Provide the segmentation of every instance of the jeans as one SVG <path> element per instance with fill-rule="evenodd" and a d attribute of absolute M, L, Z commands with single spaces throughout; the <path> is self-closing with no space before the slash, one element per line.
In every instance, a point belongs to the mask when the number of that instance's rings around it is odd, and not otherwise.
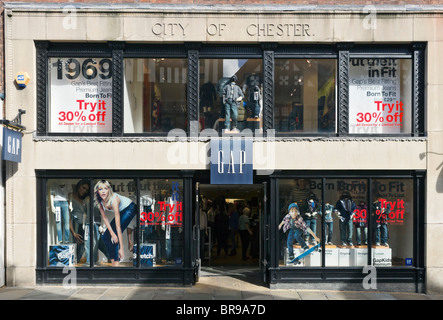
<path fill-rule="evenodd" d="M 287 240 L 287 244 L 289 259 L 293 259 L 294 257 L 293 249 L 293 245 L 294 237 L 300 245 L 305 249 L 308 247 L 306 243 L 303 238 L 303 231 L 300 229 L 296 229 L 291 228 L 289 231 Z"/>
<path fill-rule="evenodd" d="M 377 225 L 376 228 L 376 236 L 375 234 L 377 244 L 380 243 L 380 238 L 382 244 L 386 244 L 388 239 L 388 228 L 387 224 L 383 223 L 384 224 Z"/>
<path fill-rule="evenodd" d="M 351 219 L 346 219 L 345 221 L 341 221 L 340 219 L 340 233 L 341 243 L 344 244 L 348 244 L 352 243 L 353 229 L 353 224 Z"/>
<path fill-rule="evenodd" d="M 316 219 L 306 219 L 305 224 L 306 222 L 307 227 L 308 227 L 312 230 L 315 235 L 316 233 Z M 312 243 L 314 241 L 315 241 L 314 237 L 311 235 L 310 235 L 306 237 L 305 240 L 306 241 L 310 238 Z"/>
<path fill-rule="evenodd" d="M 99 228 L 98 224 L 94 223 L 94 228 L 93 253 L 93 257 L 94 261 L 98 261 L 98 249 L 100 237 Z M 90 246 L 91 230 L 89 230 L 89 224 L 86 224 L 87 227 L 86 227 L 89 232 L 89 235 L 87 235 L 87 239 L 85 242 L 86 263 L 89 264 L 90 262 Z"/>
<path fill-rule="evenodd" d="M 326 228 L 325 227 L 326 242 L 331 242 L 332 244 L 333 227 L 333 222 L 325 222 Z"/>
<path fill-rule="evenodd" d="M 133 202 L 120 213 L 120 222 L 121 232 L 123 233 L 131 221 L 134 217 L 136 212 L 136 208 Z M 108 251 L 109 259 L 119 261 L 118 251 L 119 249 L 119 243 L 111 243 L 111 237 L 110 232 L 108 229 L 102 236 L 104 242 Z M 113 219 L 110 224 L 111 227 L 115 234 L 118 235 L 115 223 L 115 219 Z"/>
<path fill-rule="evenodd" d="M 237 127 L 238 111 L 238 106 L 237 102 L 229 100 L 228 99 L 225 103 L 225 129 L 229 130 L 230 128 L 230 124 L 231 112 L 232 110 L 232 129 Z"/>
<path fill-rule="evenodd" d="M 260 105 L 257 100 L 256 102 L 253 102 L 249 105 L 251 106 L 251 110 L 253 114 L 254 117 L 259 117 L 260 111 Z"/>
<path fill-rule="evenodd" d="M 357 245 L 360 245 L 362 242 L 362 238 L 361 236 L 362 230 L 364 235 L 365 245 L 367 242 L 368 231 L 367 227 L 364 227 L 356 226 L 356 237 Z"/>
<path fill-rule="evenodd" d="M 230 232 L 231 248 L 231 254 L 235 254 L 236 252 L 236 248 L 237 246 L 236 241 L 236 237 L 237 231 L 231 230 Z"/>
<path fill-rule="evenodd" d="M 58 242 L 62 243 L 64 238 L 64 243 L 69 243 L 70 231 L 69 209 L 69 206 L 67 201 L 54 201 L 54 206 L 55 208 L 59 207 L 60 209 L 60 221 L 56 221 L 56 227 L 58 238 Z"/>
<path fill-rule="evenodd" d="M 246 255 L 248 247 L 249 247 L 250 234 L 249 234 L 248 230 L 241 230 L 239 231 L 242 245 L 242 259 L 246 259 L 247 257 Z"/>

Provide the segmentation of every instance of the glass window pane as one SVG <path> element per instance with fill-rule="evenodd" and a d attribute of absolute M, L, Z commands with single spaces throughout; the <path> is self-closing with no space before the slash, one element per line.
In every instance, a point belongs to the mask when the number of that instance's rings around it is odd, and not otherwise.
<path fill-rule="evenodd" d="M 199 101 L 200 113 L 199 126 L 200 130 L 209 129 L 217 130 L 220 134 L 224 129 L 231 130 L 237 129 L 241 131 L 244 129 L 249 129 L 253 131 L 262 127 L 262 94 L 263 90 L 262 83 L 262 59 L 200 59 L 200 84 Z M 235 83 L 239 88 L 234 90 L 232 96 L 229 91 L 223 92 L 226 86 L 232 83 Z M 237 77 L 235 81 L 231 81 L 233 76 Z"/>
<path fill-rule="evenodd" d="M 321 253 L 318 247 L 314 249 L 314 247 L 321 242 L 321 179 L 282 179 L 279 183 L 279 190 L 280 222 L 279 226 L 280 242 L 280 265 L 287 266 L 297 266 L 316 267 L 321 266 Z M 291 261 L 309 249 L 313 249 L 305 258 L 300 260 L 300 263 L 291 263 Z M 311 234 L 308 229 L 312 230 L 315 237 Z M 295 209 L 293 209 L 295 203 Z M 289 212 L 293 210 L 293 213 Z"/>
<path fill-rule="evenodd" d="M 140 181 L 140 231 L 139 235 L 140 239 L 140 267 L 148 267 L 168 265 L 177 265 L 181 266 L 183 263 L 183 181 L 178 179 L 145 179 Z M 134 260 L 138 249 L 134 246 Z"/>
<path fill-rule="evenodd" d="M 47 197 L 48 201 L 47 212 L 47 219 L 48 265 L 61 267 L 70 266 L 82 266 L 89 263 L 89 251 L 87 246 L 89 246 L 89 214 L 90 210 L 89 193 L 89 180 L 85 179 L 76 180 L 72 179 L 48 179 L 47 184 Z"/>
<path fill-rule="evenodd" d="M 187 79 L 187 68 L 188 64 L 187 59 L 152 58 L 148 59 L 124 59 L 124 133 L 142 133 L 146 132 L 167 133 L 173 129 L 179 129 L 186 130 L 187 112 L 187 99 L 186 95 Z"/>
<path fill-rule="evenodd" d="M 326 179 L 325 184 L 325 216 L 324 214 L 326 243 L 325 244 L 325 266 L 366 266 L 368 263 L 368 205 L 367 201 L 368 197 L 368 181 L 365 179 Z"/>
<path fill-rule="evenodd" d="M 411 125 L 412 119 L 411 106 L 412 88 L 411 84 L 412 74 L 412 63 L 410 59 L 397 59 L 351 58 L 349 70 L 349 132 L 359 134 L 406 134 L 411 133 Z"/>
<path fill-rule="evenodd" d="M 112 132 L 112 59 L 106 58 L 72 58 L 50 58 L 48 65 L 49 82 L 50 90 L 48 96 L 49 113 L 48 118 L 49 132 L 68 133 L 108 133 Z"/>
<path fill-rule="evenodd" d="M 126 179 L 102 179 L 94 181 L 94 238 L 94 266 L 101 267 L 118 266 L 133 267 L 132 259 L 132 255 L 134 239 L 133 236 L 136 225 L 136 195 L 136 184 L 134 180 Z M 119 218 L 116 222 L 117 215 Z"/>
<path fill-rule="evenodd" d="M 373 179 L 372 220 L 373 234 L 374 236 L 372 250 L 372 262 L 374 266 L 409 266 L 413 265 L 413 237 L 414 231 L 413 216 L 414 200 L 413 179 Z"/>
<path fill-rule="evenodd" d="M 336 87 L 335 83 L 336 73 L 336 60 L 332 59 L 275 59 L 275 65 L 274 78 L 275 84 L 274 93 L 274 123 L 276 131 L 284 133 L 291 132 L 310 133 L 327 132 L 336 132 Z"/>

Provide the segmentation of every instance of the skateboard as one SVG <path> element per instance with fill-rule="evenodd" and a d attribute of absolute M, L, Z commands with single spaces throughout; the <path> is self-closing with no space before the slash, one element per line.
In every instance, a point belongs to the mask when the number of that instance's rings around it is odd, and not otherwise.
<path fill-rule="evenodd" d="M 308 233 L 309 233 L 314 237 L 317 242 L 317 245 L 314 246 L 293 259 L 288 263 L 300 264 L 300 260 L 315 251 L 318 251 L 321 244 L 320 240 L 313 232 L 310 228 L 307 228 Z"/>

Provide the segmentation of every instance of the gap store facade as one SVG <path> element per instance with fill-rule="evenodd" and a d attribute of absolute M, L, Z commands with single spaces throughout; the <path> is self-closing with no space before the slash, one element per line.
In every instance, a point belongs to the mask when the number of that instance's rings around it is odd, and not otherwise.
<path fill-rule="evenodd" d="M 240 214 L 248 207 L 250 260 L 237 263 L 253 268 L 270 287 L 361 289 L 366 266 L 376 267 L 378 289 L 417 292 L 442 290 L 441 269 L 443 265 L 437 246 L 442 219 L 439 210 L 441 161 L 438 101 L 442 80 L 437 55 L 442 43 L 436 27 L 441 24 L 441 13 L 438 9 L 413 11 L 378 8 L 371 17 L 358 6 L 344 11 L 331 8 L 313 10 L 252 7 L 220 8 L 184 6 L 120 6 L 107 8 L 84 4 L 67 10 L 62 5 L 5 3 L 5 30 L 6 118 L 14 118 L 19 105 L 27 111 L 22 120 L 24 126 L 22 163 L 6 163 L 6 280 L 8 285 L 61 284 L 68 268 L 75 268 L 77 283 L 93 284 L 114 283 L 192 284 L 198 281 L 202 266 L 218 264 L 211 252 L 218 238 L 200 234 L 201 217 L 209 217 L 210 210 L 233 204 Z M 320 247 L 298 264 L 290 263 L 287 235 L 279 226 L 293 202 L 320 241 L 304 236 L 307 245 Z M 17 72 L 27 71 L 31 82 L 22 90 L 13 83 Z M 232 81 L 236 84 L 240 96 L 226 118 Z M 109 232 L 112 221 L 118 213 L 121 232 Z M 292 243 L 294 255 L 301 253 L 301 241 Z"/>

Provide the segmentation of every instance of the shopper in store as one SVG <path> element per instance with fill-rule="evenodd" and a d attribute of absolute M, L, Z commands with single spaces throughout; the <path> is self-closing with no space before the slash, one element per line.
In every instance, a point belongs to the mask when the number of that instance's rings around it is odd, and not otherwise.
<path fill-rule="evenodd" d="M 204 208 L 204 204 L 200 197 L 199 206 L 199 221 L 200 227 L 199 225 L 200 235 L 200 258 L 203 262 L 204 258 L 205 244 L 208 234 L 208 219 L 206 211 Z"/>
<path fill-rule="evenodd" d="M 242 246 L 242 258 L 243 260 L 247 260 L 248 258 L 246 254 L 249 246 L 250 236 L 252 236 L 252 231 L 250 228 L 250 223 L 249 218 L 250 212 L 251 210 L 247 207 L 246 206 L 243 210 L 243 214 L 240 216 L 239 221 L 239 230 Z"/>
<path fill-rule="evenodd" d="M 235 256 L 236 254 L 237 243 L 236 239 L 239 229 L 239 215 L 237 210 L 234 204 L 230 202 L 229 207 L 229 217 L 230 233 L 231 247 L 230 256 Z"/>
<path fill-rule="evenodd" d="M 107 249 L 112 265 L 113 266 L 119 266 L 119 261 L 124 258 L 124 252 L 122 238 L 122 234 L 128 226 L 131 221 L 134 217 L 136 212 L 136 207 L 133 201 L 128 198 L 113 192 L 111 185 L 107 180 L 101 180 L 94 186 L 95 203 L 101 214 L 103 220 L 107 228 L 102 237 Z M 114 219 L 110 222 L 105 212 L 114 212 Z"/>
<path fill-rule="evenodd" d="M 214 227 L 216 236 L 217 244 L 217 257 L 219 257 L 222 249 L 223 249 L 225 253 L 225 258 L 228 254 L 228 248 L 229 226 L 229 218 L 224 201 L 220 197 L 217 207 L 217 213 L 214 219 Z"/>

